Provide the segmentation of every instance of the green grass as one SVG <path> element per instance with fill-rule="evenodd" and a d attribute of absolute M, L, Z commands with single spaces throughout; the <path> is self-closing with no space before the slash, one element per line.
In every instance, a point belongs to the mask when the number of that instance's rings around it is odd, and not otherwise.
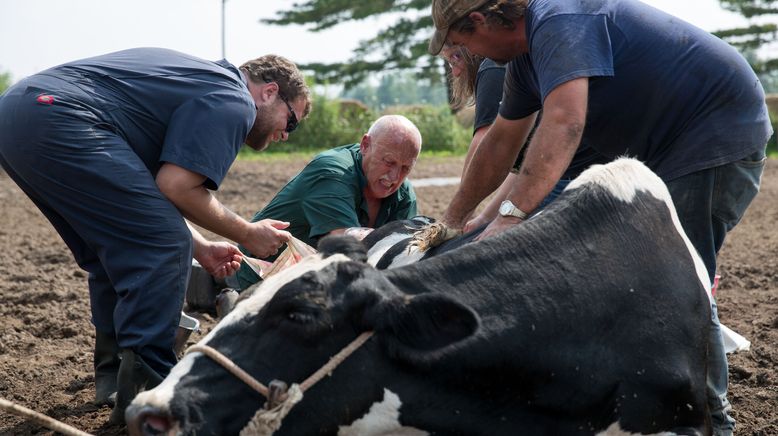
<path fill-rule="evenodd" d="M 238 160 L 245 161 L 273 162 L 304 159 L 309 160 L 319 153 L 327 149 L 289 152 L 283 150 L 283 146 L 276 146 L 275 151 L 273 144 L 269 148 L 261 152 L 257 152 L 252 150 L 242 149 L 238 156 Z M 437 158 L 460 157 L 465 155 L 466 150 L 458 152 L 452 151 L 422 151 L 420 159 L 429 158 Z"/>
<path fill-rule="evenodd" d="M 272 145 L 267 150 L 260 152 L 245 150 L 241 150 L 237 160 L 248 161 L 273 162 L 295 160 L 310 160 L 317 154 L 326 149 L 316 150 L 288 152 L 283 150 L 283 146 Z M 431 158 L 440 158 L 459 157 L 464 156 L 467 150 L 459 151 L 422 151 L 420 159 Z M 778 159 L 778 148 L 771 145 L 767 150 L 767 156 L 772 159 Z"/>
<path fill-rule="evenodd" d="M 261 152 L 241 150 L 238 156 L 238 160 L 243 161 L 250 161 L 271 162 L 304 159 L 309 160 L 320 151 L 312 151 L 300 152 L 302 151 L 291 152 L 280 150 L 272 150 L 272 146 L 268 149 Z"/>

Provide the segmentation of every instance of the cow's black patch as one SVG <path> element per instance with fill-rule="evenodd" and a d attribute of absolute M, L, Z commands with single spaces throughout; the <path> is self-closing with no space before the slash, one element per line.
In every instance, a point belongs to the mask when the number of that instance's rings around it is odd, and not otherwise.
<path fill-rule="evenodd" d="M 323 238 L 318 242 L 317 249 L 323 258 L 336 254 L 343 254 L 355 261 L 363 262 L 367 262 L 367 251 L 364 244 L 352 236 L 338 235 L 331 235 Z"/>

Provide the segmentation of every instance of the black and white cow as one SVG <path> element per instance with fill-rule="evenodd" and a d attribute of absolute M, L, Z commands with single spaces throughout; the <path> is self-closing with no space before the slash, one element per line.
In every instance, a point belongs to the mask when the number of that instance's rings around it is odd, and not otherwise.
<path fill-rule="evenodd" d="M 390 222 L 376 229 L 370 233 L 362 240 L 362 244 L 367 251 L 367 263 L 378 269 L 385 269 L 396 268 L 430 258 L 439 254 L 459 248 L 464 245 L 471 242 L 485 229 L 485 225 L 466 234 L 451 238 L 423 249 L 415 245 L 414 238 L 418 232 L 436 221 L 432 218 L 425 216 L 417 216 L 410 219 Z M 331 240 L 324 240 L 325 244 L 318 246 L 318 250 L 332 251 L 328 246 L 335 245 Z"/>
<path fill-rule="evenodd" d="M 312 387 L 284 420 L 278 434 L 366 434 L 371 428 L 377 433 L 410 428 L 437 434 L 497 435 L 651 433 L 669 431 L 684 434 L 707 434 L 705 392 L 706 350 L 709 316 L 708 278 L 703 265 L 681 228 L 665 185 L 639 161 L 622 159 L 584 172 L 545 212 L 502 234 L 399 268 L 380 270 L 341 255 L 313 256 L 262 283 L 200 342 L 218 350 L 263 384 L 275 379 L 298 384 L 324 365 L 330 357 L 364 331 L 375 331 L 374 336 L 326 377 Z M 131 434 L 236 435 L 266 399 L 199 351 L 186 355 L 158 387 L 138 395 L 126 412 Z"/>

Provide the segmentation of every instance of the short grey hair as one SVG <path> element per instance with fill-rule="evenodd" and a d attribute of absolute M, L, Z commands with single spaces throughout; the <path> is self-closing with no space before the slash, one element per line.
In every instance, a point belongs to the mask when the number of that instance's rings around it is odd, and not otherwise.
<path fill-rule="evenodd" d="M 413 122 L 404 116 L 400 115 L 384 115 L 377 119 L 368 130 L 367 135 L 375 140 L 386 138 L 396 143 L 404 143 L 409 141 L 417 145 L 420 151 L 422 143 L 422 137 L 420 132 Z"/>

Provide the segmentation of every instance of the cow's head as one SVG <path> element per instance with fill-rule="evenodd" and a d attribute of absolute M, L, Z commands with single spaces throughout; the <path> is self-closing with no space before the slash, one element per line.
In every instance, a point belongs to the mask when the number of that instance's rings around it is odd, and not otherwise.
<path fill-rule="evenodd" d="M 378 271 L 363 263 L 338 254 L 325 258 L 314 256 L 265 281 L 239 302 L 235 309 L 200 342 L 218 350 L 264 385 L 278 379 L 289 384 L 301 382 L 320 368 L 334 355 L 363 332 L 374 331 L 376 335 L 328 376 L 309 390 L 284 421 L 280 433 L 307 434 L 316 431 L 336 432 L 339 425 L 348 424 L 361 417 L 384 396 L 385 377 L 401 378 L 402 366 L 410 363 L 417 368 L 432 363 L 464 344 L 478 329 L 479 319 L 471 309 L 449 297 L 441 295 L 410 296 L 401 293 Z M 138 395 L 126 412 L 130 434 L 237 434 L 266 401 L 264 397 L 199 351 L 186 355 L 157 388 Z"/>

